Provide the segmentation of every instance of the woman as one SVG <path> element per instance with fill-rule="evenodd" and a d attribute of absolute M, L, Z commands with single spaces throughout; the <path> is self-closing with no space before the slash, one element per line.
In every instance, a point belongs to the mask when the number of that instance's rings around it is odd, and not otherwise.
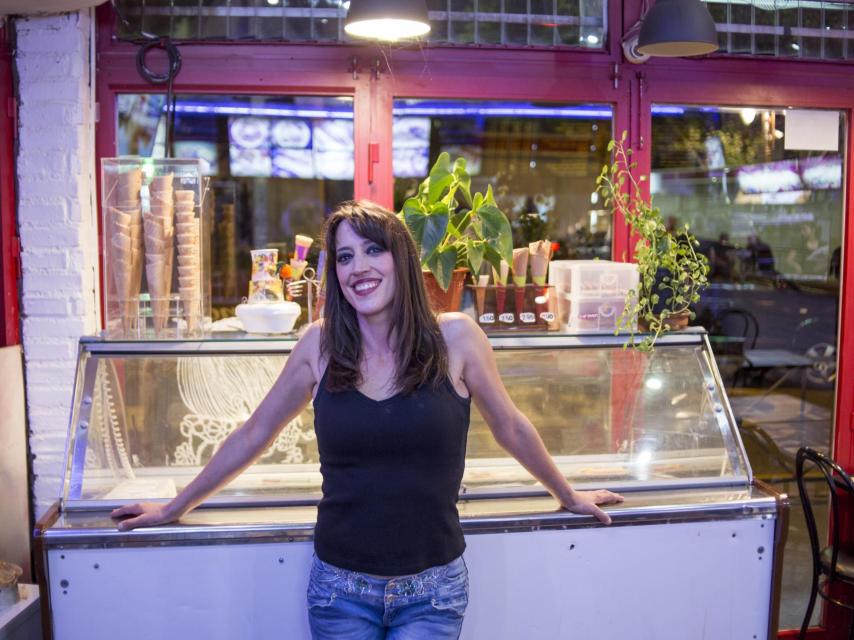
<path fill-rule="evenodd" d="M 114 510 L 113 517 L 130 517 L 117 524 L 120 530 L 175 521 L 241 472 L 270 445 L 282 427 L 313 401 L 323 486 L 315 531 L 315 554 L 308 587 L 309 620 L 313 638 L 458 638 L 468 597 L 468 576 L 462 556 L 465 544 L 455 505 L 463 472 L 470 400 L 474 400 L 497 440 L 545 486 L 564 508 L 610 523 L 610 519 L 597 505 L 622 501 L 620 496 L 607 491 L 577 492 L 570 487 L 549 456 L 536 430 L 510 399 L 502 383 L 489 342 L 479 327 L 466 315 L 452 312 L 436 318 L 428 307 L 416 247 L 407 230 L 393 213 L 369 202 L 345 202 L 326 220 L 323 237 L 329 258 L 324 320 L 311 325 L 295 346 L 273 388 L 246 423 L 225 441 L 199 475 L 168 504 L 135 504 Z"/>

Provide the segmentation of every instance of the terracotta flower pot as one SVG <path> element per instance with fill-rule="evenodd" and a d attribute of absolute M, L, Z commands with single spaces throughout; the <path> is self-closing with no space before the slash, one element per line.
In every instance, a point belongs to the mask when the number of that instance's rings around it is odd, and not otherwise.
<path fill-rule="evenodd" d="M 424 271 L 422 273 L 426 291 L 431 307 L 436 313 L 440 313 L 459 310 L 466 276 L 468 270 L 464 268 L 459 268 L 454 270 L 451 282 L 447 291 L 443 291 L 432 272 Z"/>

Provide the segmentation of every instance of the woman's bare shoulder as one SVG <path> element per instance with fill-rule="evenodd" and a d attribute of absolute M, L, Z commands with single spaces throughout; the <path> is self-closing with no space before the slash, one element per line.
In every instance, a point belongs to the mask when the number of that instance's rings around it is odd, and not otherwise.
<path fill-rule="evenodd" d="M 445 342 L 449 349 L 459 350 L 465 348 L 470 348 L 480 343 L 484 335 L 482 330 L 472 318 L 466 314 L 459 312 L 448 312 L 437 315 L 437 320 Z"/>
<path fill-rule="evenodd" d="M 298 340 L 291 353 L 291 357 L 297 357 L 305 361 L 311 368 L 314 373 L 316 378 L 319 378 L 319 373 L 323 367 L 321 366 L 322 352 L 321 340 L 322 332 L 322 318 L 309 324 L 304 331 Z"/>

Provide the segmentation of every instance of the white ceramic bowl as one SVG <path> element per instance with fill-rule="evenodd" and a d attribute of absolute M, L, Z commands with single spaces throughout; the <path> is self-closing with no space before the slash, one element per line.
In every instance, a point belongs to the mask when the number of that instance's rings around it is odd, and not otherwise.
<path fill-rule="evenodd" d="M 246 332 L 253 333 L 287 333 L 293 330 L 294 325 L 301 312 L 301 306 L 295 302 L 285 301 L 283 302 L 259 303 L 247 303 L 239 304 L 236 308 L 236 315 L 240 320 Z"/>

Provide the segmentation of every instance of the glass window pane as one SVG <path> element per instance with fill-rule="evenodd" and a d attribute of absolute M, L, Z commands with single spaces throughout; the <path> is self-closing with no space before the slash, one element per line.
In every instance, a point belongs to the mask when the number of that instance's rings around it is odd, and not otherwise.
<path fill-rule="evenodd" d="M 393 147 L 396 210 L 415 191 L 440 153 L 447 150 L 453 157 L 466 157 L 473 190 L 484 191 L 491 183 L 500 205 L 512 222 L 517 247 L 545 237 L 559 243 L 555 258 L 611 258 L 611 218 L 593 194 L 596 176 L 609 157 L 606 148 L 611 135 L 612 109 L 606 105 L 576 105 L 438 100 L 402 100 L 395 100 Z"/>
<path fill-rule="evenodd" d="M 174 157 L 202 158 L 208 168 L 213 198 L 212 275 L 212 320 L 234 315 L 234 308 L 248 293 L 251 248 L 278 247 L 280 261 L 286 261 L 297 233 L 317 238 L 325 215 L 339 202 L 353 198 L 353 112 L 351 97 L 289 97 L 182 95 L 177 96 L 174 132 Z M 164 157 L 166 132 L 163 94 L 120 94 L 117 103 L 117 155 Z M 314 242 L 310 260 L 315 261 L 320 242 Z"/>
<path fill-rule="evenodd" d="M 117 33 L 121 38 L 132 39 L 139 37 L 140 26 L 152 34 L 184 40 L 210 39 L 237 40 L 351 42 L 341 28 L 349 3 L 339 0 L 148 0 L 144 3 L 118 0 L 119 7 L 130 23 L 129 27 L 120 23 Z M 461 45 L 482 44 L 551 47 L 556 45 L 599 49 L 604 48 L 607 20 L 607 0 L 429 0 L 428 5 L 431 32 L 424 38 L 429 42 Z"/>
<path fill-rule="evenodd" d="M 850 5 L 845 2 L 810 2 L 798 0 L 748 2 L 724 0 L 704 0 L 717 26 L 721 52 L 743 54 L 755 54 L 830 60 L 837 60 L 852 56 L 846 49 L 850 30 L 852 25 Z"/>
<path fill-rule="evenodd" d="M 832 443 L 839 302 L 839 285 L 844 195 L 845 125 L 843 114 L 838 114 L 838 127 L 828 133 L 837 143 L 824 151 L 786 149 L 787 111 L 779 109 L 653 105 L 651 190 L 655 201 L 670 225 L 689 223 L 711 265 L 710 284 L 697 307 L 697 320 L 707 328 L 754 473 L 794 498 L 784 566 L 781 628 L 799 627 L 808 595 L 811 560 L 794 478 L 794 460 L 797 448 L 805 444 L 827 453 Z"/>

